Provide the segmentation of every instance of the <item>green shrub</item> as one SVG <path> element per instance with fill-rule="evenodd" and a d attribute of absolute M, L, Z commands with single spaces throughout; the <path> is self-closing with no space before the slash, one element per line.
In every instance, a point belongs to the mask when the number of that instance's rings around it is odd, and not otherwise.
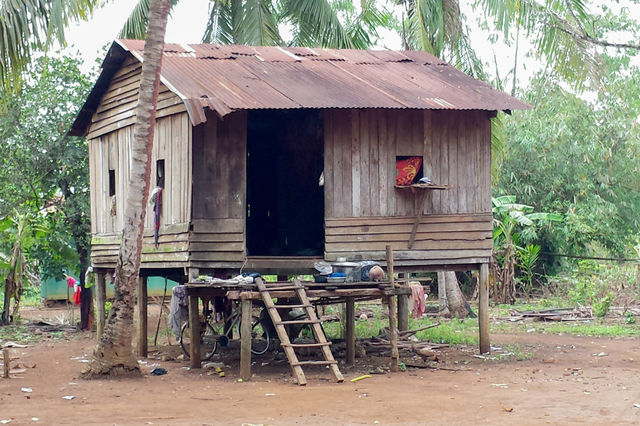
<path fill-rule="evenodd" d="M 592 308 L 595 316 L 601 318 L 605 317 L 609 310 L 612 302 L 614 298 L 614 294 L 610 292 L 605 296 L 594 301 Z"/>

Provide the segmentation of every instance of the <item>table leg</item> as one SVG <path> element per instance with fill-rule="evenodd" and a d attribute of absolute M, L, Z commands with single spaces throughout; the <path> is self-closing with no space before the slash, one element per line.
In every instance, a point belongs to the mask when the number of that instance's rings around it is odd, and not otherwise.
<path fill-rule="evenodd" d="M 188 298 L 189 322 L 190 326 L 190 368 L 201 368 L 200 351 L 200 328 L 198 302 L 198 296 L 189 295 Z"/>
<path fill-rule="evenodd" d="M 251 379 L 251 337 L 252 303 L 251 299 L 241 298 L 241 336 L 240 371 L 240 376 L 242 380 L 246 381 Z"/>
<path fill-rule="evenodd" d="M 355 331 L 355 301 L 354 297 L 346 297 L 346 319 L 345 323 L 346 327 L 346 363 L 349 365 L 353 365 L 355 362 L 355 344 L 356 340 Z"/>

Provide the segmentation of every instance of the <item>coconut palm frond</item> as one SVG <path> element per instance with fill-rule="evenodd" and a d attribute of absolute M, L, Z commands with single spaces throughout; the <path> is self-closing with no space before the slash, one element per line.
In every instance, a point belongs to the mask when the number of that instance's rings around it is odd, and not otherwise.
<path fill-rule="evenodd" d="M 268 0 L 245 0 L 242 10 L 242 14 L 237 19 L 237 25 L 234 29 L 234 42 L 241 44 L 266 46 L 283 44 L 278 28 L 276 13 L 272 6 L 272 1 Z"/>
<path fill-rule="evenodd" d="M 283 0 L 283 18 L 290 20 L 295 26 L 295 35 L 293 44 L 302 46 L 315 47 L 340 48 L 357 48 L 353 40 L 338 18 L 336 11 L 328 0 L 308 0 L 304 1 L 294 0 Z"/>
<path fill-rule="evenodd" d="M 501 31 L 506 39 L 512 37 L 511 31 L 520 31 L 526 37 L 534 41 L 537 56 L 545 61 L 562 76 L 569 78 L 579 89 L 589 77 L 597 78 L 599 73 L 601 61 L 594 44 L 589 42 L 583 37 L 585 24 L 590 17 L 585 0 L 478 0 L 475 6 L 482 6 L 488 18 L 492 19 L 497 30 Z"/>
<path fill-rule="evenodd" d="M 149 0 L 138 0 L 138 1 L 122 28 L 118 36 L 119 38 L 140 39 L 145 39 L 146 37 L 149 13 Z M 179 3 L 179 0 L 172 0 L 170 4 L 171 10 Z"/>
<path fill-rule="evenodd" d="M 234 15 L 231 0 L 213 0 L 210 6 L 209 13 L 209 17 L 202 40 L 203 43 L 216 43 L 229 44 L 233 43 L 233 19 Z"/>
<path fill-rule="evenodd" d="M 1 89 L 12 91 L 17 89 L 21 75 L 25 67 L 30 61 L 33 53 L 48 50 L 56 41 L 64 45 L 64 31 L 70 22 L 90 16 L 98 0 L 57 0 L 53 1 L 39 0 L 22 0 L 20 1 L 5 1 L 0 3 L 0 32 L 1 36 L 0 55 L 0 81 Z"/>
<path fill-rule="evenodd" d="M 149 8 L 149 0 L 139 0 L 124 24 L 118 36 L 119 38 L 140 39 L 144 39 L 146 36 Z"/>

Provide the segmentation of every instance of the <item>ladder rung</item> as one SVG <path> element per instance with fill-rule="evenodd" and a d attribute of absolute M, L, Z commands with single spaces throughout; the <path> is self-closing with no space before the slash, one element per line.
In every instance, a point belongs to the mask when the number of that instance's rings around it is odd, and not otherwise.
<path fill-rule="evenodd" d="M 287 344 L 281 344 L 281 346 L 286 346 L 294 348 L 318 347 L 326 346 L 329 346 L 333 343 L 331 342 L 320 342 L 316 343 L 303 343 L 291 344 L 293 343 Z"/>
<path fill-rule="evenodd" d="M 307 361 L 299 361 L 291 363 L 292 366 L 311 365 L 336 365 L 337 361 L 333 360 L 333 361 L 326 360 L 320 361 L 309 360 Z"/>
<path fill-rule="evenodd" d="M 322 321 L 316 320 L 304 319 L 306 320 L 287 320 L 274 323 L 276 325 L 282 325 L 301 324 L 318 324 Z"/>
<path fill-rule="evenodd" d="M 313 306 L 310 304 L 288 304 L 290 305 L 285 304 L 279 305 L 281 304 L 278 304 L 271 307 L 268 309 L 286 309 L 303 308 L 307 308 L 307 307 L 311 308 Z"/>
<path fill-rule="evenodd" d="M 266 292 L 279 291 L 292 290 L 303 289 L 303 287 L 295 286 L 281 286 L 277 287 L 268 287 L 264 290 L 262 290 Z"/>

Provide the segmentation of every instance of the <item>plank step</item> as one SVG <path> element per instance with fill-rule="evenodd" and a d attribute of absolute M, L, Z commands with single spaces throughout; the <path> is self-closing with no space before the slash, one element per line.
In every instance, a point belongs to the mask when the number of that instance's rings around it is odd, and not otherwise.
<path fill-rule="evenodd" d="M 271 308 L 271 307 L 268 309 L 286 309 L 303 308 L 312 308 L 312 304 L 281 304 L 283 305 L 278 304 L 273 306 L 275 307 Z"/>
<path fill-rule="evenodd" d="M 286 346 L 294 348 L 318 347 L 326 346 L 329 346 L 333 343 L 331 342 L 324 342 L 320 343 L 302 343 L 292 344 L 294 343 L 286 344 L 281 344 L 281 346 Z"/>
<path fill-rule="evenodd" d="M 301 324 L 318 324 L 322 322 L 319 320 L 315 320 L 305 319 L 303 320 L 288 320 L 276 322 L 273 324 L 278 325 L 282 325 Z"/>
<path fill-rule="evenodd" d="M 289 364 L 293 366 L 310 365 L 337 365 L 338 363 L 337 361 L 333 360 L 323 360 L 319 361 L 313 360 L 309 360 L 305 361 L 299 361 L 291 363 Z"/>
<path fill-rule="evenodd" d="M 301 289 L 304 287 L 294 286 L 281 286 L 277 287 L 268 287 L 263 290 L 259 290 L 262 292 L 282 291 L 295 290 Z"/>

